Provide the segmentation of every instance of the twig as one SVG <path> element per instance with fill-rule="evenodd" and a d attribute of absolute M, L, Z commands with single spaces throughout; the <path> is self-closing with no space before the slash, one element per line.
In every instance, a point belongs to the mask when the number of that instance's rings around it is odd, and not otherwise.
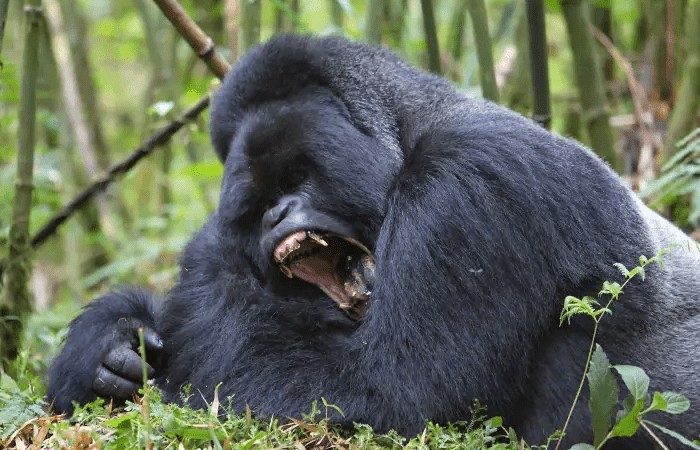
<path fill-rule="evenodd" d="M 223 78 L 230 68 L 230 64 L 216 51 L 213 40 L 188 16 L 186 12 L 179 4 L 176 0 L 153 0 L 163 13 L 188 43 L 195 52 L 207 65 L 212 72 L 219 78 Z"/>
<path fill-rule="evenodd" d="M 669 450 L 668 446 L 662 441 L 660 439 L 645 423 L 643 420 L 639 420 L 641 421 L 639 422 L 641 426 L 654 440 L 663 450 Z"/>
<path fill-rule="evenodd" d="M 51 219 L 32 237 L 31 246 L 36 249 L 49 237 L 73 214 L 89 200 L 112 183 L 121 175 L 125 174 L 142 159 L 152 153 L 154 149 L 168 142 L 170 138 L 186 124 L 195 119 L 202 111 L 208 107 L 210 100 L 208 94 L 182 113 L 179 117 L 163 127 L 153 134 L 139 147 L 134 150 L 128 157 L 109 168 L 106 174 L 76 195 L 64 208 Z"/>
<path fill-rule="evenodd" d="M 646 93 L 634 74 L 634 70 L 629 62 L 619 51 L 605 34 L 600 30 L 592 25 L 591 29 L 594 36 L 605 48 L 610 55 L 625 73 L 633 103 L 634 115 L 642 137 L 642 145 L 639 152 L 639 161 L 637 165 L 637 180 L 635 184 L 642 188 L 644 183 L 654 177 L 655 167 L 654 161 L 655 149 L 660 148 L 660 142 L 657 142 L 650 131 L 644 118 L 647 107 L 647 100 Z"/>

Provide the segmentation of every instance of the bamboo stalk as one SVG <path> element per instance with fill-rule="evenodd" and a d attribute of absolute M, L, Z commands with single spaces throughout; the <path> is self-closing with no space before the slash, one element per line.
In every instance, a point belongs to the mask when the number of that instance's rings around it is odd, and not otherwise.
<path fill-rule="evenodd" d="M 591 146 L 598 154 L 609 162 L 615 169 L 619 169 L 619 162 L 614 147 L 613 133 L 609 121 L 609 109 L 605 91 L 602 73 L 594 44 L 594 39 L 591 31 L 590 14 L 587 1 L 582 0 L 561 0 L 561 4 L 566 23 L 568 36 L 573 54 L 574 71 L 582 109 L 582 120 L 588 130 Z"/>
<path fill-rule="evenodd" d="M 610 4 L 604 5 L 600 5 L 594 4 L 592 7 L 592 16 L 591 18 L 593 26 L 605 35 L 607 39 L 611 42 L 613 41 L 612 28 L 612 16 Z M 614 64 L 612 56 L 608 52 L 601 48 L 600 56 L 602 63 L 601 65 L 606 82 L 614 81 Z"/>
<path fill-rule="evenodd" d="M 334 25 L 339 31 L 343 29 L 344 17 L 344 13 L 342 5 L 340 4 L 338 0 L 329 0 L 330 7 L 331 13 L 332 21 Z"/>
<path fill-rule="evenodd" d="M 2 339 L 0 339 L 0 362 L 14 359 L 17 355 L 24 317 L 32 310 L 27 283 L 30 275 L 30 263 L 29 228 L 32 198 L 36 111 L 36 84 L 39 61 L 38 50 L 40 39 L 40 28 L 42 11 L 41 0 L 27 0 L 24 7 L 25 19 L 25 36 L 22 62 L 16 179 L 11 223 L 8 241 L 8 258 L 6 270 L 4 303 L 0 305 L 0 322 Z"/>
<path fill-rule="evenodd" d="M 67 201 L 74 195 L 78 188 L 88 182 L 85 171 L 80 169 L 77 162 L 78 156 L 74 150 L 75 142 L 71 133 L 64 131 L 72 129 L 61 101 L 61 94 L 57 63 L 53 54 L 51 39 L 48 32 L 41 32 L 39 54 L 44 56 L 40 59 L 41 80 L 45 80 L 46 86 L 39 92 L 46 92 L 43 96 L 39 93 L 39 98 L 45 97 L 50 100 L 51 111 L 56 111 L 59 122 L 58 129 L 54 132 L 46 135 L 46 143 L 49 148 L 58 148 L 60 155 L 60 168 L 64 182 L 61 191 L 61 201 Z M 80 273 L 86 270 L 92 271 L 96 267 L 103 266 L 109 262 L 109 249 L 103 239 L 88 244 L 84 239 L 74 239 L 68 232 L 63 238 L 64 242 L 65 272 L 69 288 L 73 291 L 79 287 Z M 83 208 L 78 216 L 79 222 L 72 231 L 80 236 L 89 233 L 100 234 L 101 230 L 97 208 L 95 202 L 88 207 Z"/>
<path fill-rule="evenodd" d="M 291 33 L 296 31 L 299 20 L 299 13 L 300 9 L 299 0 L 276 0 L 276 31 L 279 32 Z"/>
<path fill-rule="evenodd" d="M 502 91 L 502 102 L 512 109 L 519 112 L 524 115 L 528 115 L 532 114 L 532 87 L 531 78 L 529 42 L 527 17 L 524 10 L 525 4 L 523 3 L 517 12 L 515 38 L 516 58 L 512 70 Z"/>
<path fill-rule="evenodd" d="M 0 0 L 0 56 L 2 52 L 2 47 L 5 27 L 7 16 L 9 4 L 9 0 Z M 2 63 L 0 58 L 0 68 Z"/>
<path fill-rule="evenodd" d="M 231 55 L 230 60 L 234 62 L 238 59 L 238 27 L 237 23 L 238 11 L 238 0 L 225 0 L 225 23 L 227 32 L 229 48 Z"/>
<path fill-rule="evenodd" d="M 241 54 L 247 52 L 250 48 L 259 43 L 260 39 L 260 28 L 261 6 L 260 0 L 239 0 L 238 33 L 238 49 Z"/>
<path fill-rule="evenodd" d="M 457 65 L 461 61 L 464 51 L 464 42 L 466 19 L 467 4 L 468 0 L 456 0 L 454 5 L 450 30 L 449 44 L 450 52 L 453 60 Z"/>
<path fill-rule="evenodd" d="M 406 18 L 408 14 L 408 0 L 384 0 L 388 10 L 387 21 L 386 25 L 390 40 L 391 47 L 395 49 L 399 49 L 403 48 L 403 44 Z"/>
<path fill-rule="evenodd" d="M 421 0 L 421 8 L 423 16 L 423 21 L 425 37 L 427 46 L 428 60 L 428 66 L 431 72 L 437 74 L 441 74 L 441 67 L 439 47 L 437 33 L 437 29 L 434 12 L 433 4 L 431 0 Z"/>
<path fill-rule="evenodd" d="M 370 44 L 379 45 L 381 42 L 381 32 L 383 0 L 368 0 L 367 3 L 365 17 L 365 35 L 366 39 Z"/>
<path fill-rule="evenodd" d="M 492 48 L 485 5 L 483 0 L 469 0 L 468 5 L 469 13 L 472 20 L 472 27 L 474 34 L 475 41 L 480 72 L 480 83 L 483 97 L 498 103 L 499 95 L 496 80 L 492 52 Z"/>
<path fill-rule="evenodd" d="M 103 170 L 109 166 L 111 158 L 109 148 L 105 140 L 102 122 L 103 116 L 100 111 L 99 93 L 94 81 L 94 71 L 89 56 L 89 46 L 85 39 L 89 34 L 88 25 L 85 18 L 84 10 L 80 8 L 79 2 L 71 1 L 60 1 L 64 18 L 74 67 L 80 67 L 76 74 L 80 94 L 99 166 Z M 119 199 L 118 206 L 121 214 L 123 205 Z M 113 196 L 111 200 L 113 204 L 117 198 Z"/>
<path fill-rule="evenodd" d="M 95 152 L 91 134 L 84 113 L 75 69 L 71 61 L 70 46 L 65 30 L 65 24 L 58 0 L 45 0 L 46 18 L 51 37 L 51 44 L 58 71 L 63 102 L 75 142 L 75 146 L 86 174 L 91 179 L 99 177 L 102 172 Z M 108 236 L 115 236 L 117 231 L 114 216 L 104 195 L 96 196 L 96 203 L 101 229 Z"/>
<path fill-rule="evenodd" d="M 667 158 L 677 151 L 675 143 L 692 130 L 698 116 L 700 105 L 700 38 L 700 0 L 692 0 L 686 7 L 686 22 L 684 26 L 685 56 L 676 102 L 670 116 L 664 143 L 664 152 Z"/>
<path fill-rule="evenodd" d="M 533 104 L 533 119 L 545 128 L 549 130 L 551 123 L 551 109 L 550 90 L 548 72 L 548 64 L 544 4 L 542 0 L 527 0 L 526 7 L 529 40 L 530 68 Z"/>

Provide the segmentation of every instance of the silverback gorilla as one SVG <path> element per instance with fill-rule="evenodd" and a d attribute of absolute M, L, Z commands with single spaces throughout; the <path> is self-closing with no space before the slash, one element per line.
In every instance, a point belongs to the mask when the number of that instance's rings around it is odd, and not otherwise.
<path fill-rule="evenodd" d="M 591 333 L 590 320 L 576 320 L 561 329 L 557 320 L 566 295 L 595 295 L 604 279 L 620 279 L 613 262 L 634 266 L 639 255 L 650 255 L 673 242 L 689 242 L 683 233 L 641 204 L 604 163 L 576 142 L 554 135 L 503 107 L 460 95 L 448 82 L 410 67 L 388 51 L 336 38 L 280 36 L 250 51 L 227 76 L 214 100 L 211 115 L 212 144 L 225 167 L 219 206 L 183 252 L 178 283 L 162 302 L 139 290 L 114 291 L 93 302 L 71 325 L 64 348 L 51 368 L 48 396 L 58 411 L 71 412 L 73 402 L 84 403 L 97 397 L 127 399 L 140 387 L 141 367 L 136 347 L 138 327 L 144 327 L 151 374 L 167 401 L 181 401 L 182 387 L 191 385 L 190 405 L 205 408 L 218 383 L 220 398 L 232 397 L 232 407 L 243 411 L 248 404 L 259 416 L 294 417 L 310 410 L 311 402 L 323 396 L 345 412 L 333 420 L 348 425 L 363 421 L 382 431 L 394 428 L 405 434 L 421 432 L 426 420 L 445 422 L 467 419 L 475 397 L 534 444 L 562 425 L 581 376 Z M 656 417 L 658 421 L 691 437 L 700 434 L 700 256 L 686 244 L 662 267 L 650 268 L 646 281 L 632 282 L 603 322 L 599 341 L 613 363 L 640 365 L 651 376 L 653 389 L 684 391 L 694 406 L 685 415 Z M 591 441 L 590 415 L 583 401 L 566 436 L 569 442 Z M 653 445 L 639 436 L 637 441 L 620 441 L 615 447 L 646 448 Z"/>

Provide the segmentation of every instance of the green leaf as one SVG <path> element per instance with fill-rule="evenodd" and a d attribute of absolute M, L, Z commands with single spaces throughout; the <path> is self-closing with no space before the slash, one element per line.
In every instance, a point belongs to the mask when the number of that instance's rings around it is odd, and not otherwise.
<path fill-rule="evenodd" d="M 618 269 L 618 270 L 623 276 L 628 277 L 629 273 L 630 273 L 628 269 L 622 264 L 620 263 L 614 263 L 613 266 Z"/>
<path fill-rule="evenodd" d="M 666 407 L 662 410 L 670 414 L 680 414 L 685 412 L 689 409 L 690 405 L 689 401 L 684 395 L 680 393 L 667 391 L 659 394 L 664 398 L 667 403 Z"/>
<path fill-rule="evenodd" d="M 636 266 L 638 267 L 633 268 L 628 275 L 628 278 L 632 278 L 638 274 L 639 274 L 643 282 L 645 280 L 646 274 L 644 268 L 640 266 Z"/>
<path fill-rule="evenodd" d="M 223 175 L 223 165 L 217 160 L 201 162 L 192 164 L 176 172 L 179 175 L 185 175 L 205 181 L 210 180 L 220 180 Z"/>
<path fill-rule="evenodd" d="M 696 444 L 697 443 L 691 441 L 680 434 L 674 431 L 652 422 L 644 420 L 644 423 L 648 425 L 652 426 L 666 434 L 676 439 L 680 442 L 687 446 L 696 450 L 700 450 L 700 445 Z"/>
<path fill-rule="evenodd" d="M 626 414 L 622 416 L 613 428 L 612 433 L 613 437 L 632 437 L 640 427 L 639 416 L 644 407 L 644 399 L 638 399 L 630 411 Z"/>
<path fill-rule="evenodd" d="M 503 426 L 503 420 L 501 416 L 495 416 L 488 420 L 487 419 L 487 423 L 491 426 L 497 428 L 499 428 Z"/>
<path fill-rule="evenodd" d="M 666 410 L 668 403 L 666 399 L 662 394 L 658 392 L 654 392 L 653 397 L 652 404 L 648 407 L 648 411 L 662 411 Z"/>
<path fill-rule="evenodd" d="M 568 449 L 571 450 L 595 450 L 596 448 L 592 445 L 584 443 L 578 443 L 580 444 L 576 444 Z"/>
<path fill-rule="evenodd" d="M 615 282 L 604 281 L 601 291 L 600 290 L 599 295 L 607 294 L 611 296 L 616 299 L 622 292 L 622 288 L 619 283 Z"/>
<path fill-rule="evenodd" d="M 645 399 L 648 394 L 649 382 L 649 378 L 645 372 L 640 367 L 628 365 L 615 365 L 614 367 L 621 377 L 623 381 L 636 401 Z"/>
<path fill-rule="evenodd" d="M 601 346 L 596 343 L 596 348 L 591 358 L 590 367 L 587 374 L 590 394 L 589 405 L 593 419 L 594 445 L 597 446 L 601 443 L 607 434 L 611 425 L 611 421 L 618 398 L 619 392 L 616 379 L 611 371 L 611 366 L 607 357 Z"/>
<path fill-rule="evenodd" d="M 0 376 L 0 389 L 8 392 L 15 393 L 19 393 L 20 389 L 14 380 L 8 375 L 3 372 Z"/>
<path fill-rule="evenodd" d="M 127 421 L 138 419 L 139 415 L 139 411 L 131 411 L 131 412 L 124 414 L 116 416 L 105 421 L 104 425 L 108 427 L 119 428 L 120 425 Z"/>

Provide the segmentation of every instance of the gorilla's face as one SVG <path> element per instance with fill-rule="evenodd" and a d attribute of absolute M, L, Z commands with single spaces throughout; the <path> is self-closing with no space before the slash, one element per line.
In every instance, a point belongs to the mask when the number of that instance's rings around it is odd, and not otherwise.
<path fill-rule="evenodd" d="M 306 91 L 290 101 L 264 103 L 247 112 L 231 145 L 227 159 L 219 213 L 222 226 L 238 235 L 237 242 L 246 242 L 245 253 L 267 279 L 294 278 L 316 285 L 353 318 L 360 317 L 373 286 L 375 261 L 372 253 L 384 216 L 387 192 L 399 164 L 387 164 L 390 152 L 376 140 L 354 127 L 344 106 L 325 90 L 315 89 L 310 92 Z"/>

